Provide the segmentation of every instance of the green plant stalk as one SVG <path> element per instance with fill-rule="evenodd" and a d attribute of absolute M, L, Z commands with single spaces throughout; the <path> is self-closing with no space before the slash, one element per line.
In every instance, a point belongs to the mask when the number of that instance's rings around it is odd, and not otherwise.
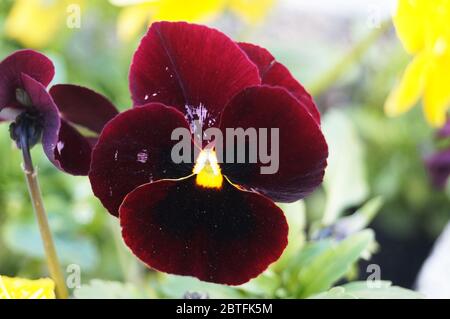
<path fill-rule="evenodd" d="M 321 94 L 334 84 L 347 69 L 352 66 L 355 61 L 359 60 L 378 38 L 386 32 L 392 25 L 392 21 L 389 19 L 382 22 L 379 27 L 370 32 L 346 53 L 331 69 L 326 72 L 317 80 L 313 84 L 309 86 L 309 91 L 313 96 L 317 96 Z"/>
<path fill-rule="evenodd" d="M 58 258 L 46 214 L 38 181 L 37 172 L 34 168 L 27 139 L 25 137 L 21 139 L 21 147 L 23 158 L 23 170 L 25 175 L 32 204 L 38 223 L 40 232 L 44 247 L 45 252 L 50 275 L 55 283 L 56 289 L 56 296 L 60 299 L 68 299 L 68 292 L 65 281 Z"/>

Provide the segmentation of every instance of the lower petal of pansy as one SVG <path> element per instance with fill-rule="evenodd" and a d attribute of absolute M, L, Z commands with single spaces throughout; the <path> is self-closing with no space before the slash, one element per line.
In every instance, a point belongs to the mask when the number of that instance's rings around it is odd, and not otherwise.
<path fill-rule="evenodd" d="M 270 199 L 255 193 L 239 190 L 226 180 L 220 189 L 197 187 L 195 176 L 177 181 L 165 180 L 147 184 L 136 189 L 126 197 L 120 209 L 120 218 L 124 240 L 136 256 L 150 267 L 172 274 L 194 276 L 204 281 L 233 285 L 243 284 L 261 273 L 273 262 L 279 258 L 287 244 L 288 225 L 282 212 Z"/>
<path fill-rule="evenodd" d="M 229 142 L 230 138 L 234 138 L 235 156 L 229 156 L 230 150 L 224 147 L 224 154 L 223 174 L 227 176 L 235 183 L 250 189 L 256 190 L 276 201 L 283 202 L 291 202 L 301 199 L 313 191 L 322 182 L 325 168 L 327 164 L 328 148 L 318 123 L 314 120 L 306 109 L 299 106 L 299 102 L 285 89 L 280 87 L 260 86 L 246 89 L 235 97 L 225 109 L 221 118 L 220 127 L 225 136 L 225 147 Z M 243 145 L 233 136 L 228 134 L 227 130 L 232 131 L 237 128 L 241 128 L 250 134 L 248 130 L 256 132 L 252 138 L 257 140 L 251 141 L 247 137 Z M 245 150 L 244 163 L 239 163 L 239 157 L 235 154 L 238 149 Z M 247 155 L 251 149 L 248 145 L 257 146 L 253 148 L 253 158 Z"/>
<path fill-rule="evenodd" d="M 274 86 L 281 86 L 285 88 L 299 100 L 301 106 L 305 107 L 316 121 L 320 124 L 320 114 L 310 94 L 305 89 L 293 76 L 287 68 L 282 64 L 276 61 L 272 54 L 267 50 L 259 46 L 248 43 L 238 43 L 252 61 L 258 68 L 260 75 L 263 84 Z"/>
<path fill-rule="evenodd" d="M 48 86 L 54 75 L 54 67 L 51 61 L 47 57 L 42 54 L 32 50 L 18 50 L 0 62 L 0 110 L 14 103 L 16 99 L 16 88 L 21 88 L 22 86 L 21 73 L 26 74 L 42 84 L 44 86 Z"/>
<path fill-rule="evenodd" d="M 152 181 L 165 178 L 178 178 L 187 176 L 192 173 L 192 164 L 175 164 L 170 157 L 173 146 L 179 141 L 171 140 L 172 132 L 177 128 L 185 128 L 189 133 L 189 127 L 182 113 L 173 108 L 157 103 L 152 103 L 121 113 L 107 124 L 101 134 L 92 156 L 92 166 L 89 176 L 94 193 L 102 202 L 112 215 L 118 215 L 118 208 L 127 194 L 137 187 Z"/>
<path fill-rule="evenodd" d="M 104 96 L 90 89 L 76 85 L 64 84 L 60 84 L 51 87 L 50 94 L 58 108 L 63 119 L 67 120 L 67 121 L 84 127 L 96 133 L 100 133 L 106 123 L 116 116 L 118 112 L 114 105 Z"/>

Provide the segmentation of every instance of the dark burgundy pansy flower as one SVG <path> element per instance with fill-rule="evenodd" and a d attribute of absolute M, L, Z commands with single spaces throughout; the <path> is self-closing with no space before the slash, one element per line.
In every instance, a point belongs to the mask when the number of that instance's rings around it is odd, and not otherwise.
<path fill-rule="evenodd" d="M 21 50 L 14 53 L 4 59 L 0 64 L 0 121 L 12 121 L 11 135 L 16 140 L 23 130 L 32 130 L 34 136 L 30 142 L 32 146 L 42 138 L 42 145 L 47 156 L 54 165 L 65 172 L 76 175 L 87 175 L 89 170 L 92 147 L 106 122 L 113 118 L 118 113 L 115 107 L 104 97 L 86 88 L 73 85 L 54 85 L 48 94 L 46 87 L 54 77 L 54 67 L 52 63 L 46 56 L 31 50 Z M 77 126 L 84 128 L 86 132 L 91 131 L 93 137 L 88 137 L 79 132 Z"/>
<path fill-rule="evenodd" d="M 268 51 L 254 45 L 236 43 L 220 32 L 203 26 L 184 23 L 157 22 L 152 25 L 135 53 L 130 72 L 130 88 L 135 107 L 119 115 L 106 125 L 93 152 L 90 179 L 94 192 L 111 214 L 120 218 L 124 240 L 136 256 L 152 268 L 173 274 L 194 276 L 205 281 L 233 285 L 242 284 L 259 274 L 280 257 L 287 243 L 288 226 L 282 212 L 273 201 L 290 202 L 299 200 L 314 190 L 322 181 L 328 153 L 327 146 L 320 128 L 320 115 L 310 96 L 283 65 L 276 61 Z M 193 129 L 194 121 L 200 121 L 203 128 L 215 127 L 223 131 L 227 128 L 279 128 L 279 169 L 274 175 L 260 175 L 261 163 L 247 164 L 218 163 L 215 151 L 209 148 L 202 149 L 192 164 L 175 164 L 171 158 L 171 150 L 177 142 L 170 138 L 175 128 Z"/>
<path fill-rule="evenodd" d="M 435 187 L 442 189 L 446 186 L 448 179 L 450 175 L 450 148 L 446 148 L 448 149 L 441 150 L 429 156 L 425 159 L 425 163 L 432 183 Z M 438 140 L 448 139 L 450 136 L 450 119 L 446 125 L 437 132 L 436 136 Z"/>

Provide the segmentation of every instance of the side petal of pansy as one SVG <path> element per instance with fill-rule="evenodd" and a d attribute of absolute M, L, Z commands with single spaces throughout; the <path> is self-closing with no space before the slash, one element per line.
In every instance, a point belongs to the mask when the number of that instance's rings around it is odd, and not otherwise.
<path fill-rule="evenodd" d="M 274 86 L 280 86 L 285 88 L 297 98 L 301 106 L 306 108 L 315 120 L 320 124 L 320 113 L 311 96 L 300 83 L 296 80 L 288 69 L 284 65 L 277 61 L 269 51 L 256 45 L 248 43 L 238 43 L 252 61 L 258 68 L 262 83 L 263 84 Z"/>
<path fill-rule="evenodd" d="M 176 107 L 185 114 L 189 121 L 201 120 L 204 128 L 210 127 L 218 124 L 220 113 L 233 96 L 246 87 L 257 85 L 261 82 L 257 68 L 235 42 L 219 31 L 204 26 L 179 22 L 157 22 L 152 24 L 148 32 L 141 42 L 139 47 L 134 56 L 129 75 L 130 88 L 134 105 L 138 106 L 151 102 L 158 102 Z"/>
<path fill-rule="evenodd" d="M 58 168 L 72 175 L 88 175 L 91 152 L 91 147 L 87 139 L 79 133 L 69 124 L 60 118 L 58 109 L 52 98 L 43 85 L 26 74 L 22 74 L 22 80 L 24 89 L 30 98 L 33 106 L 39 114 L 43 122 L 42 144 L 45 153 L 51 162 Z"/>
<path fill-rule="evenodd" d="M 100 134 L 105 125 L 118 114 L 118 111 L 114 105 L 104 96 L 90 89 L 81 86 L 68 84 L 59 84 L 51 87 L 50 94 L 55 102 L 62 118 L 71 123 L 81 126 L 90 130 L 95 133 Z"/>
<path fill-rule="evenodd" d="M 313 191 L 322 182 L 325 168 L 327 164 L 328 150 L 327 144 L 318 124 L 306 109 L 299 106 L 299 101 L 283 87 L 259 86 L 246 89 L 235 97 L 226 108 L 222 114 L 220 126 L 225 138 L 223 173 L 233 182 L 246 188 L 255 190 L 278 202 L 291 202 L 301 199 Z M 257 146 L 257 159 L 252 162 L 250 158 L 240 165 L 237 158 L 227 159 L 230 150 L 226 149 L 228 137 L 226 128 L 257 129 L 257 141 L 251 141 L 245 145 L 235 145 L 243 149 L 250 150 L 249 145 Z M 262 152 L 264 145 L 270 158 L 270 163 L 265 164 Z M 260 129 L 267 129 L 266 137 L 262 135 Z M 276 130 L 271 129 L 278 129 L 278 138 L 276 134 Z M 270 137 L 274 134 L 274 140 Z"/>
<path fill-rule="evenodd" d="M 16 106 L 16 88 L 23 88 L 21 73 L 25 74 L 39 82 L 45 87 L 48 85 L 53 78 L 55 73 L 53 63 L 44 55 L 32 50 L 19 50 L 5 58 L 0 64 L 0 111 L 6 107 L 12 107 Z"/>
<path fill-rule="evenodd" d="M 240 190 L 225 180 L 220 189 L 198 187 L 193 176 L 179 180 L 164 180 L 144 185 L 136 189 L 126 197 L 120 209 L 120 219 L 123 237 L 126 243 L 137 257 L 152 268 L 172 274 L 194 276 L 204 281 L 232 285 L 243 284 L 261 273 L 273 262 L 279 258 L 287 244 L 288 225 L 282 211 L 269 199 L 259 194 Z"/>
<path fill-rule="evenodd" d="M 159 103 L 150 103 L 150 104 L 135 108 L 122 113 L 117 116 L 105 126 L 93 151 L 91 169 L 89 176 L 94 193 L 101 201 L 111 214 L 117 216 L 119 207 L 125 196 L 137 187 L 152 181 L 167 178 L 181 178 L 192 174 L 192 164 L 175 164 L 171 158 L 172 147 L 179 141 L 171 138 L 173 131 L 178 128 L 183 128 L 189 133 L 189 126 L 183 114 L 172 107 L 168 107 Z"/>

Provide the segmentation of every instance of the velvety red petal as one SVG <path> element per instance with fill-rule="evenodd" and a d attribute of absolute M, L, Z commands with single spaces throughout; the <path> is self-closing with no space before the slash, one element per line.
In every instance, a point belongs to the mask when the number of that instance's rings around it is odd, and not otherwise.
<path fill-rule="evenodd" d="M 172 147 L 179 141 L 172 141 L 171 136 L 173 129 L 182 127 L 188 129 L 189 127 L 182 113 L 173 108 L 157 103 L 152 103 L 147 105 L 132 109 L 120 114 L 107 124 L 101 134 L 93 152 L 91 170 L 89 174 L 91 183 L 94 193 L 102 202 L 112 215 L 116 215 L 124 197 L 136 187 L 152 181 L 165 178 L 178 178 L 187 176 L 192 173 L 192 164 L 176 164 L 172 162 L 171 155 Z"/>
<path fill-rule="evenodd" d="M 204 281 L 232 285 L 243 284 L 261 273 L 273 262 L 279 258 L 287 244 L 288 225 L 282 211 L 270 200 L 258 194 L 239 190 L 225 180 L 221 190 L 201 188 L 195 185 L 195 176 L 177 181 L 164 180 L 141 186 L 128 195 L 120 209 L 120 216 L 123 238 L 135 255 L 150 267 L 171 274 L 194 276 Z"/>
<path fill-rule="evenodd" d="M 21 50 L 15 52 L 0 62 L 0 110 L 15 103 L 16 97 L 16 88 L 23 88 L 21 76 L 22 73 L 26 74 L 46 87 L 50 82 L 54 75 L 54 67 L 52 62 L 44 55 L 32 50 Z"/>
<path fill-rule="evenodd" d="M 91 156 L 92 148 L 87 138 L 83 136 L 73 127 L 64 120 L 61 120 L 61 127 L 58 136 L 58 141 L 54 150 L 54 159 L 58 162 L 61 169 L 66 172 L 73 175 L 88 175 L 90 167 Z"/>
<path fill-rule="evenodd" d="M 234 95 L 246 87 L 261 84 L 257 68 L 234 42 L 221 32 L 207 27 L 183 22 L 158 22 L 153 23 L 140 45 L 134 56 L 130 72 L 130 88 L 135 106 L 151 102 L 159 102 L 176 107 L 185 114 L 189 121 L 200 119 L 204 128 L 217 125 L 221 111 Z"/>
<path fill-rule="evenodd" d="M 233 182 L 258 191 L 279 202 L 291 202 L 301 199 L 313 191 L 322 181 L 327 161 L 328 151 L 327 145 L 318 123 L 314 120 L 306 109 L 299 106 L 299 101 L 292 96 L 286 89 L 280 87 L 261 86 L 246 89 L 236 96 L 226 108 L 223 113 L 220 126 L 223 132 L 226 132 L 226 128 L 254 128 L 258 130 L 262 128 L 267 128 L 267 140 L 258 133 L 259 141 L 254 141 L 250 143 L 264 143 L 269 140 L 268 147 L 269 153 L 274 153 L 274 145 L 270 144 L 271 128 L 279 128 L 279 164 L 278 171 L 273 174 L 261 174 L 261 168 L 271 165 L 262 163 L 258 152 L 258 162 L 252 164 L 247 161 L 243 164 L 235 164 L 228 162 L 223 165 L 223 173 L 229 177 Z M 261 153 L 261 146 L 257 149 Z"/>
<path fill-rule="evenodd" d="M 42 140 L 43 149 L 50 161 L 60 168 L 59 162 L 55 158 L 55 154 L 54 152 L 58 142 L 58 135 L 61 125 L 60 116 L 59 118 L 58 110 L 51 97 L 46 90 L 43 84 L 42 84 L 27 74 L 22 74 L 21 80 L 23 88 L 30 97 L 33 107 L 39 112 L 42 117 L 44 122 L 44 126 Z"/>
<path fill-rule="evenodd" d="M 305 89 L 293 76 L 287 68 L 282 64 L 276 61 L 275 59 L 269 51 L 265 49 L 255 45 L 247 43 L 239 43 L 239 46 L 246 52 L 248 56 L 258 67 L 262 83 L 273 86 L 281 86 L 285 88 L 297 98 L 302 106 L 306 108 L 317 122 L 320 123 L 320 114 L 310 94 Z"/>
<path fill-rule="evenodd" d="M 87 88 L 75 85 L 63 84 L 53 86 L 50 90 L 50 93 L 54 100 L 61 114 L 62 118 L 69 122 L 85 127 L 95 132 L 100 133 L 106 123 L 116 116 L 118 112 L 114 105 L 105 97 Z"/>

